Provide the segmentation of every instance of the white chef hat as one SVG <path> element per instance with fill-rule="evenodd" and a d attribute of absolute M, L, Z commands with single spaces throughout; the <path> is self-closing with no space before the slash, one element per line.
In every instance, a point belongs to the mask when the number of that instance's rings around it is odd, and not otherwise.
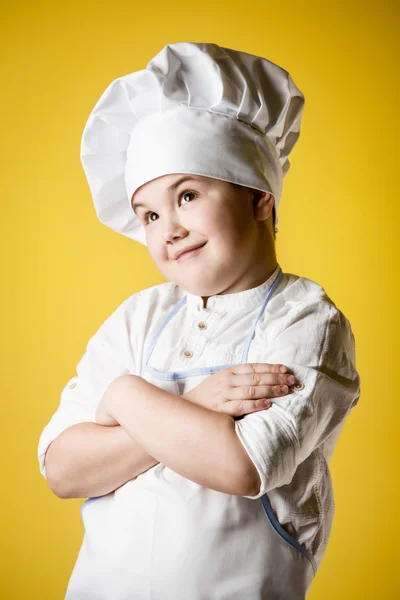
<path fill-rule="evenodd" d="M 206 176 L 269 192 L 274 195 L 276 226 L 278 222 L 278 208 L 282 191 L 282 181 L 290 166 L 288 156 L 299 136 L 304 103 L 304 97 L 287 71 L 265 58 L 209 43 L 181 42 L 167 45 L 141 70 L 119 77 L 108 86 L 94 107 L 84 128 L 81 144 L 81 158 L 99 220 L 112 229 L 146 245 L 144 228 L 131 207 L 132 194 L 143 184 L 162 175 L 177 173 L 188 173 Z"/>

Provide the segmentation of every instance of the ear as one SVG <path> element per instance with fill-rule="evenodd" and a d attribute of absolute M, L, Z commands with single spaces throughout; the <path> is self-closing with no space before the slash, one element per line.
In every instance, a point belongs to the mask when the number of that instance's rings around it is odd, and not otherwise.
<path fill-rule="evenodd" d="M 253 205 L 254 215 L 257 220 L 263 221 L 268 219 L 272 213 L 273 206 L 275 201 L 274 197 L 271 193 L 263 191 L 257 190 L 253 190 Z"/>

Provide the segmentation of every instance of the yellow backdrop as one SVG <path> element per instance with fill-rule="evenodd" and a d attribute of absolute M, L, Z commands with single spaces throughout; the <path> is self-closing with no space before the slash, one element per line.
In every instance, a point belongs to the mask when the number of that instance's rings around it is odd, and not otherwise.
<path fill-rule="evenodd" d="M 146 248 L 103 226 L 97 219 L 79 156 L 80 137 L 87 117 L 102 92 L 114 78 L 142 68 L 165 44 L 181 41 L 205 41 L 265 56 L 288 70 L 306 97 L 301 135 L 293 153 L 282 196 L 277 252 L 282 269 L 318 281 L 350 320 L 357 343 L 357 364 L 362 380 L 361 400 L 348 419 L 331 463 L 337 507 L 330 543 L 308 599 L 313 600 L 394 599 L 398 559 L 398 446 L 396 431 L 399 417 L 398 384 L 398 278 L 399 212 L 394 182 L 398 111 L 397 81 L 398 61 L 395 33 L 398 23 L 394 2 L 269 2 L 265 0 L 233 4 L 231 0 L 127 2 L 30 2 L 24 0 L 3 8 L 1 29 L 2 59 L 1 95 L 2 184 L 1 255 L 3 259 L 3 382 L 2 455 L 4 459 L 2 495 L 1 599 L 62 599 L 84 534 L 79 512 L 82 499 L 62 500 L 53 495 L 38 470 L 37 445 L 41 431 L 57 407 L 61 390 L 72 375 L 89 339 L 103 321 L 125 298 L 141 289 L 165 281 L 150 260 Z"/>

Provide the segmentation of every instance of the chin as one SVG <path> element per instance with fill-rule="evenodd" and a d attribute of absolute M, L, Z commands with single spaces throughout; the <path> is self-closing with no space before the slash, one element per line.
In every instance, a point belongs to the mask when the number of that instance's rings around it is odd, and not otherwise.
<path fill-rule="evenodd" d="M 191 294 L 199 296 L 208 297 L 221 293 L 225 288 L 221 286 L 221 282 L 207 285 L 204 281 L 192 282 L 194 281 L 181 280 L 179 283 L 180 287 L 181 287 Z"/>
<path fill-rule="evenodd" d="M 212 275 L 208 272 L 208 277 L 203 275 L 208 265 L 196 265 L 195 268 L 188 269 L 185 277 L 182 268 L 179 274 L 175 268 L 174 270 L 168 269 L 160 270 L 168 280 L 178 285 L 186 291 L 194 295 L 208 297 L 219 294 L 232 285 L 232 281 L 226 281 L 226 270 L 219 269 Z M 176 266 L 181 267 L 181 265 Z M 189 260 L 188 267 L 190 262 Z"/>

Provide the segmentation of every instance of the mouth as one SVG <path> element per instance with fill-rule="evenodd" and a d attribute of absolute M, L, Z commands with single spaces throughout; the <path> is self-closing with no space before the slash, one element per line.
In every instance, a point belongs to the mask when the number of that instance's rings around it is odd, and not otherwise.
<path fill-rule="evenodd" d="M 202 244 L 191 248 L 183 252 L 178 254 L 175 260 L 178 262 L 181 262 L 188 259 L 193 257 L 199 254 L 204 246 L 205 246 L 207 242 L 206 242 Z"/>

